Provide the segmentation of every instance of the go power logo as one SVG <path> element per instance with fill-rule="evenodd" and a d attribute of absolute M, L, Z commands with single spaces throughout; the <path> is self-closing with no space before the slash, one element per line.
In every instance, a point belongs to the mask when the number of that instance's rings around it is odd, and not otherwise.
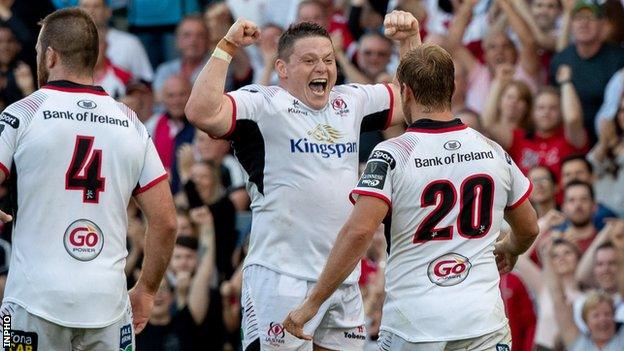
<path fill-rule="evenodd" d="M 89 220 L 85 219 L 80 219 L 73 222 L 66 230 L 64 236 L 64 245 L 67 252 L 74 258 L 81 261 L 88 261 L 92 260 L 98 256 L 102 250 L 104 242 L 103 234 L 101 230 L 96 224 Z"/>
<path fill-rule="evenodd" d="M 449 253 L 439 257 L 430 263 L 428 267 L 428 276 L 431 282 L 439 286 L 451 286 L 456 285 L 464 281 L 467 277 L 471 269 L 472 265 L 466 257 L 456 253 Z"/>

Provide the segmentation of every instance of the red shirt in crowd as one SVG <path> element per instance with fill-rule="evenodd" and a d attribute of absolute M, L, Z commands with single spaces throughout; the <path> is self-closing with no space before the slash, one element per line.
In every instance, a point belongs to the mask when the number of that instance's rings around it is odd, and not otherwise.
<path fill-rule="evenodd" d="M 499 285 L 504 303 L 506 314 L 508 318 L 512 336 L 514 351 L 531 351 L 532 349 L 536 325 L 536 316 L 531 298 L 523 282 L 518 276 L 512 272 L 501 276 Z"/>
<path fill-rule="evenodd" d="M 563 127 L 560 127 L 553 135 L 546 137 L 541 137 L 536 134 L 519 129 L 514 129 L 512 144 L 509 150 L 509 154 L 516 163 L 523 173 L 527 174 L 530 169 L 537 166 L 547 166 L 554 174 L 558 180 L 560 176 L 561 161 L 566 157 L 572 154 L 585 152 L 586 147 L 579 149 L 566 140 Z"/>

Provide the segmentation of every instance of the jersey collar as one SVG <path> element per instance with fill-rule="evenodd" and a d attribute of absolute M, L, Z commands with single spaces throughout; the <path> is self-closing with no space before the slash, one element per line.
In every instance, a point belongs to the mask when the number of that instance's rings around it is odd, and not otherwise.
<path fill-rule="evenodd" d="M 407 130 L 408 132 L 429 133 L 442 133 L 456 131 L 466 129 L 467 127 L 460 119 L 456 118 L 451 121 L 437 121 L 429 119 L 422 119 L 418 120 L 410 125 Z"/>
<path fill-rule="evenodd" d="M 99 95 L 108 95 L 105 91 L 101 86 L 87 85 L 80 84 L 76 83 L 66 80 L 58 80 L 54 81 L 51 81 L 41 88 L 49 89 L 66 92 L 75 93 L 89 93 Z"/>

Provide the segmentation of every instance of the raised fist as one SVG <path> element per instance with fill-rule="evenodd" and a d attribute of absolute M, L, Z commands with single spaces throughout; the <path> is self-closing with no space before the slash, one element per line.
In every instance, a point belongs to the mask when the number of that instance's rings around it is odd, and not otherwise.
<path fill-rule="evenodd" d="M 230 42 L 239 47 L 245 47 L 255 43 L 259 41 L 260 35 L 260 31 L 256 24 L 250 21 L 240 18 L 232 25 L 225 36 L 225 39 Z"/>
<path fill-rule="evenodd" d="M 385 16 L 384 23 L 384 35 L 391 40 L 401 41 L 419 34 L 419 24 L 417 19 L 409 12 L 395 10 Z"/>

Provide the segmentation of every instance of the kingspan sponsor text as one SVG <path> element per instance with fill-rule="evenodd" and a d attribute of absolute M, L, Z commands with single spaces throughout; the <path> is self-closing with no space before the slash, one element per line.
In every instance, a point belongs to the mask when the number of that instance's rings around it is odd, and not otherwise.
<path fill-rule="evenodd" d="M 338 143 L 329 144 L 325 143 L 317 143 L 311 142 L 306 138 L 302 138 L 298 139 L 290 139 L 290 143 L 291 153 L 312 153 L 321 154 L 324 159 L 334 155 L 340 158 L 345 154 L 356 153 L 358 150 L 356 142 Z"/>

